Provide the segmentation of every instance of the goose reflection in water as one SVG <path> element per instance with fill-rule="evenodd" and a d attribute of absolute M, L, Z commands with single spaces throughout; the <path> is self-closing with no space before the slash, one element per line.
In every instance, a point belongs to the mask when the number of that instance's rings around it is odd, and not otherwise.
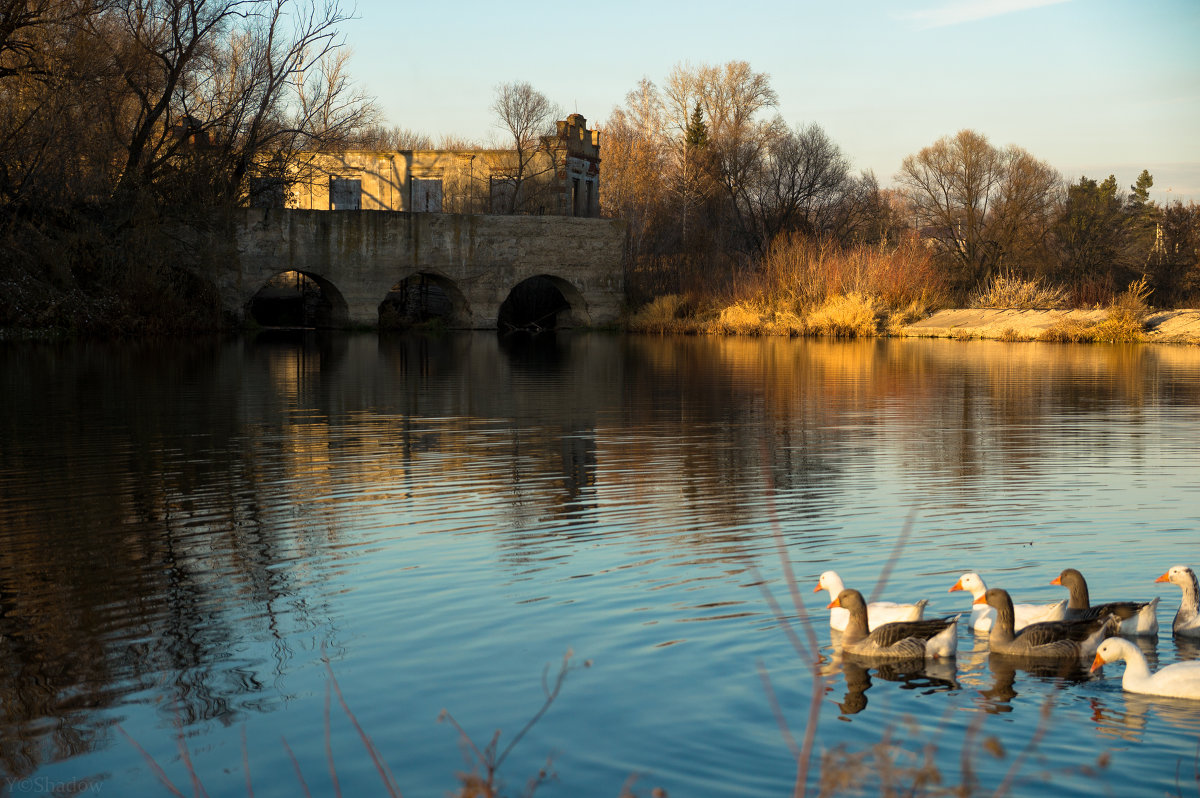
<path fill-rule="evenodd" d="M 940 692 L 957 688 L 955 662 L 929 661 L 922 659 L 896 660 L 884 662 L 868 659 L 859 660 L 850 655 L 842 659 L 842 668 L 847 690 L 843 699 L 838 705 L 843 717 L 860 713 L 869 704 L 865 693 L 872 685 L 871 672 L 882 679 L 901 683 L 901 689 L 920 690 L 925 694 Z"/>
<path fill-rule="evenodd" d="M 1087 671 L 1078 660 L 1048 660 L 1043 658 L 996 654 L 988 656 L 988 666 L 993 678 L 992 687 L 978 691 L 983 700 L 979 702 L 981 708 L 990 714 L 1001 714 L 1013 711 L 1012 702 L 1019 694 L 1016 685 L 1017 670 L 1029 676 L 1076 684 L 1088 681 L 1090 677 Z"/>
<path fill-rule="evenodd" d="M 1161 721 L 1184 730 L 1184 739 L 1200 737 L 1200 718 L 1193 700 L 1146 695 L 1116 690 L 1111 694 L 1090 698 L 1089 702 L 1092 709 L 1092 719 L 1099 734 L 1133 743 L 1140 742 L 1151 721 Z"/>
<path fill-rule="evenodd" d="M 1177 661 L 1185 661 L 1200 660 L 1200 638 L 1192 638 L 1177 636 L 1174 641 L 1176 647 Z M 1157 658 L 1150 664 L 1157 667 Z M 1148 655 L 1146 660 L 1151 661 Z"/>

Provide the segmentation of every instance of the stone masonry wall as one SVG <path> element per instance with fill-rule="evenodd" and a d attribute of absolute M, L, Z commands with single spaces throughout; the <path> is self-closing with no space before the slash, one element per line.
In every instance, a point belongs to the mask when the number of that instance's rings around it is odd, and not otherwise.
<path fill-rule="evenodd" d="M 572 306 L 572 317 L 589 325 L 606 325 L 617 320 L 623 301 L 623 225 L 619 221 L 555 216 L 466 215 L 377 211 L 317 211 L 245 208 L 197 239 L 197 245 L 208 249 L 211 272 L 227 311 L 242 319 L 254 294 L 276 273 L 297 270 L 316 280 L 333 303 L 335 325 L 374 327 L 378 322 L 378 307 L 395 284 L 415 273 L 431 274 L 453 283 L 467 303 L 459 323 L 474 328 L 495 328 L 500 306 L 514 286 L 528 278 L 542 275 L 554 280 Z"/>

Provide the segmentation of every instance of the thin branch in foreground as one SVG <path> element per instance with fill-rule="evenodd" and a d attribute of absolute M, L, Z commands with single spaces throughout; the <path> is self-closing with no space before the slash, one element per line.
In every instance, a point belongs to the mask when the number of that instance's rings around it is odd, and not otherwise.
<path fill-rule="evenodd" d="M 381 778 L 388 793 L 391 798 L 402 798 L 393 776 L 377 749 L 358 721 L 346 702 L 332 669 L 328 657 L 323 657 L 331 685 L 338 698 L 341 707 L 358 733 L 374 764 Z"/>
<path fill-rule="evenodd" d="M 770 707 L 786 743 L 794 758 L 800 760 L 801 750 L 791 733 L 771 682 L 769 674 L 763 662 L 759 660 L 756 665 L 765 690 Z"/>
<path fill-rule="evenodd" d="M 903 525 L 901 531 L 883 568 L 867 603 L 876 601 L 882 593 L 890 577 L 891 572 L 898 561 L 905 546 L 911 534 L 916 514 L 915 509 L 910 512 Z"/>
<path fill-rule="evenodd" d="M 242 758 L 248 798 L 254 798 L 254 793 L 250 771 L 246 730 L 245 724 L 243 722 L 241 730 Z"/>
<path fill-rule="evenodd" d="M 184 794 L 177 788 L 173 784 L 163 770 L 149 753 L 130 735 L 126 732 L 119 723 L 115 726 L 120 733 L 139 753 L 147 763 L 152 771 L 159 780 L 162 785 L 173 795 L 179 798 L 185 798 Z"/>
<path fill-rule="evenodd" d="M 303 793 L 306 798 L 313 798 L 310 791 L 303 776 L 299 763 L 292 750 L 287 742 L 285 737 L 281 736 L 281 741 L 292 764 L 297 778 L 301 786 Z"/>
<path fill-rule="evenodd" d="M 330 774 L 336 798 L 342 798 L 342 794 L 333 757 L 331 738 L 331 719 L 330 715 L 331 699 L 331 686 L 328 682 L 326 686 L 324 708 L 325 746 L 329 769 Z"/>

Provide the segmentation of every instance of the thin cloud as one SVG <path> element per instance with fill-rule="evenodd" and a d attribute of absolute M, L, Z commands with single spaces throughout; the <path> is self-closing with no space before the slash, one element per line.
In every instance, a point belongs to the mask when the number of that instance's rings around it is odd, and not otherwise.
<path fill-rule="evenodd" d="M 940 7 L 909 12 L 901 15 L 905 19 L 915 24 L 918 29 L 928 29 L 955 25 L 1070 1 L 1071 0 L 954 0 Z"/>

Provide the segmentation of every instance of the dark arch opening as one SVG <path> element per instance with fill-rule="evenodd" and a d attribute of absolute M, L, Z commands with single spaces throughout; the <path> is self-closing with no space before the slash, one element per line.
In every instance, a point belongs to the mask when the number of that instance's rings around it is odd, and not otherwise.
<path fill-rule="evenodd" d="M 328 283 L 297 271 L 287 271 L 273 276 L 251 299 L 247 308 L 248 315 L 258 324 L 264 327 L 328 328 L 335 325 L 335 302 L 340 298 Z"/>
<path fill-rule="evenodd" d="M 384 329 L 405 329 L 414 327 L 461 326 L 465 323 L 466 301 L 452 281 L 438 275 L 423 272 L 411 275 L 393 286 L 379 307 L 379 328 Z"/>
<path fill-rule="evenodd" d="M 506 332 L 522 331 L 534 333 L 571 327 L 588 323 L 582 312 L 582 299 L 577 290 L 566 281 L 547 275 L 539 275 L 525 280 L 514 287 L 499 309 L 497 323 L 500 330 Z"/>

